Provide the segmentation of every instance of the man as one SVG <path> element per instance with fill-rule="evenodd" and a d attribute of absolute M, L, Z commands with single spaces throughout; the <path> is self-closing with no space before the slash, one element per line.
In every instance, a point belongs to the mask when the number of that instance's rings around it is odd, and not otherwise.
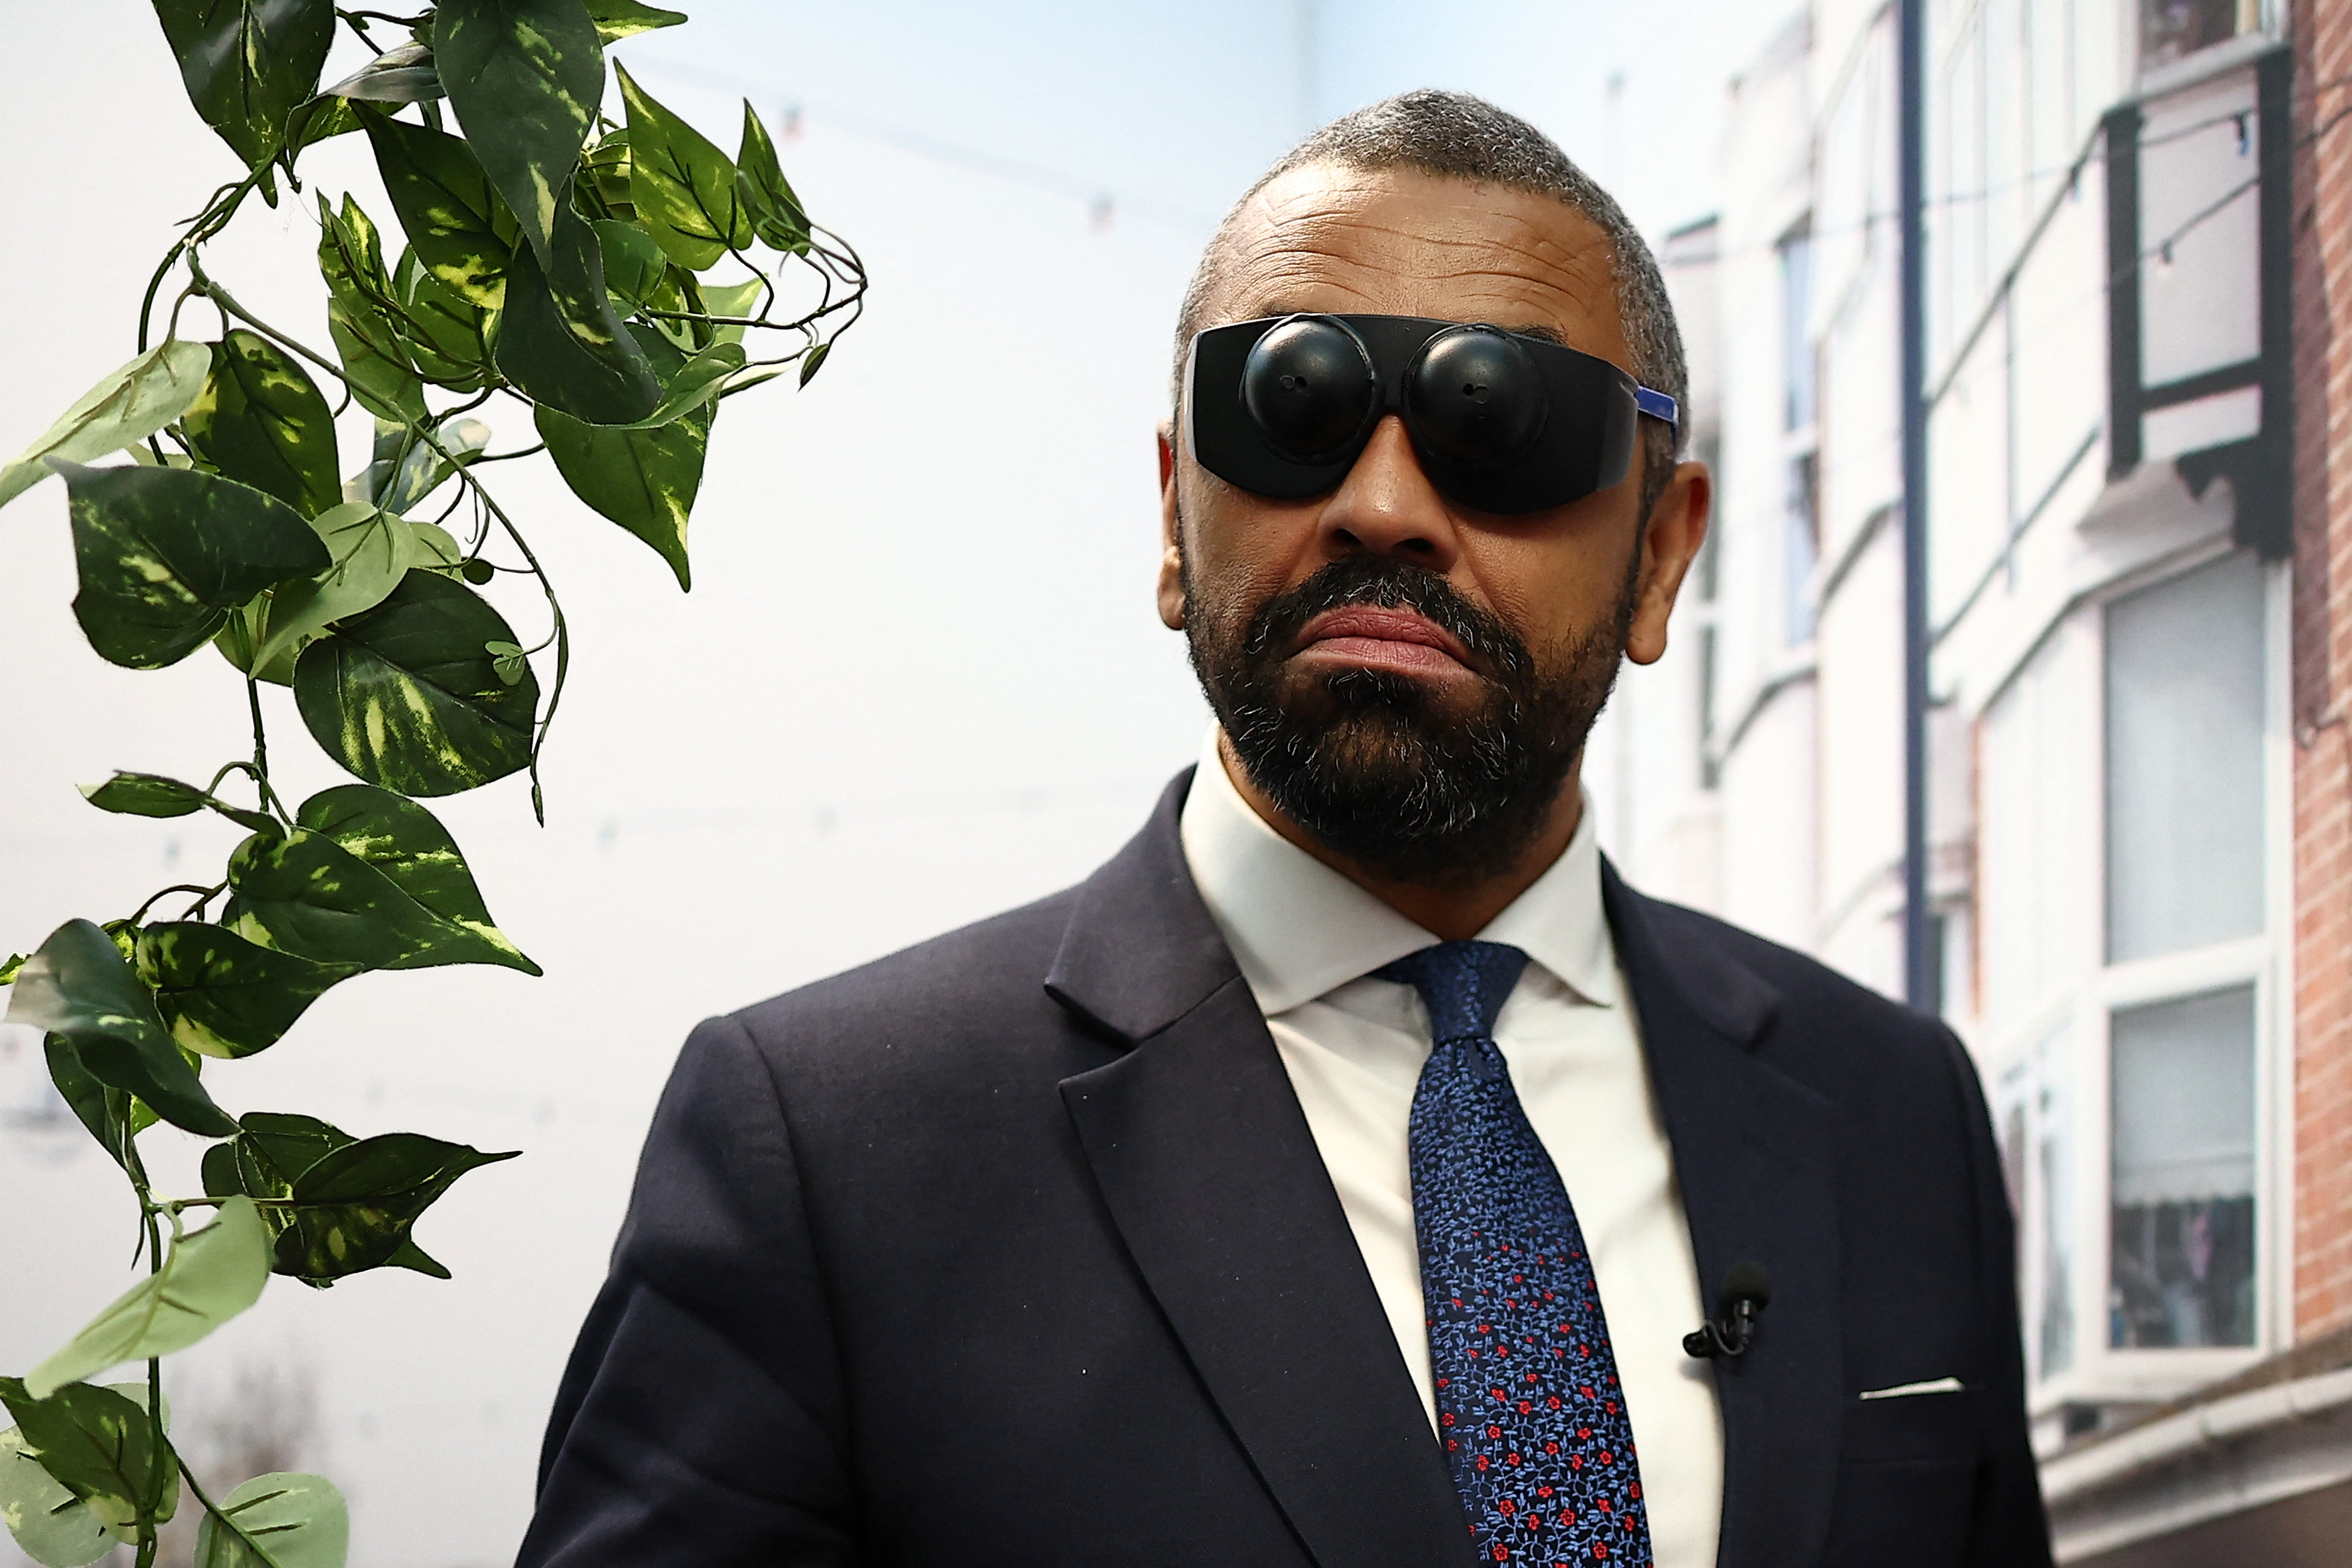
<path fill-rule="evenodd" d="M 1218 727 L 1139 837 L 1080 888 L 698 1028 L 657 1113 L 613 1267 L 557 1400 L 525 1564 L 1461 1564 L 1481 1562 L 2037 1568 L 2049 1555 L 2025 1431 L 2008 1215 L 1978 1082 L 1950 1034 L 1778 947 L 1628 890 L 1598 854 L 1576 767 L 1621 658 L 1654 661 L 1708 516 L 1706 471 L 1675 459 L 1682 354 L 1654 260 L 1615 205 L 1532 128 L 1473 98 L 1415 92 L 1335 121 L 1286 157 L 1225 220 L 1185 301 L 1176 420 L 1162 433 L 1163 620 L 1184 632 Z"/>

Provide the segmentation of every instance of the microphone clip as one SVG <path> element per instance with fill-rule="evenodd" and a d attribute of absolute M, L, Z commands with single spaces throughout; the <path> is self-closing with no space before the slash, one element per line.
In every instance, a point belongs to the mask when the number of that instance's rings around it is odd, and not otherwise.
<path fill-rule="evenodd" d="M 1728 1271 L 1719 1300 L 1718 1318 L 1685 1336 L 1682 1342 L 1685 1353 L 1696 1359 L 1739 1358 L 1749 1349 L 1755 1336 L 1758 1319 L 1772 1296 L 1769 1274 L 1756 1262 L 1741 1262 Z"/>

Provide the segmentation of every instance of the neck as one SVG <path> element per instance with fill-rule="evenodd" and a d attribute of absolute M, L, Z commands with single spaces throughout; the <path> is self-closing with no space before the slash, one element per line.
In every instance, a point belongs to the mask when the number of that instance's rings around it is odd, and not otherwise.
<path fill-rule="evenodd" d="M 1470 884 L 1439 887 L 1399 881 L 1329 849 L 1282 811 L 1252 781 L 1233 749 L 1231 741 L 1220 729 L 1216 748 L 1229 780 L 1253 810 L 1283 837 L 1442 940 L 1468 940 L 1485 928 L 1559 858 L 1572 838 L 1580 821 L 1580 754 L 1551 805 L 1542 832 L 1502 873 Z"/>

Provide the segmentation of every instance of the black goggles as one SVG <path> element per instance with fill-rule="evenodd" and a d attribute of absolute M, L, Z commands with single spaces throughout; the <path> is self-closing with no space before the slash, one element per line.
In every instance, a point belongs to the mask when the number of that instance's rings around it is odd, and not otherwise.
<path fill-rule="evenodd" d="M 1464 506 L 1495 513 L 1528 513 L 1564 505 L 1620 483 L 1630 468 L 1639 416 L 1677 426 L 1676 404 L 1600 357 L 1490 325 L 1388 315 L 1294 314 L 1229 324 L 1198 332 L 1188 349 L 1185 378 L 1187 436 L 1193 455 L 1208 471 L 1245 490 L 1276 499 L 1303 499 L 1338 487 L 1386 414 L 1401 415 L 1424 473 L 1443 494 Z"/>

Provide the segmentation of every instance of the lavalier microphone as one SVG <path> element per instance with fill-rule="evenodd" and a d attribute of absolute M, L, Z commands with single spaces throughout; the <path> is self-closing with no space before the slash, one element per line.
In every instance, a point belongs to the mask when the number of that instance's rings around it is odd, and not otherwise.
<path fill-rule="evenodd" d="M 1758 1318 L 1771 1299 L 1770 1275 L 1760 1263 L 1746 1259 L 1729 1268 L 1719 1300 L 1718 1319 L 1685 1336 L 1682 1346 L 1689 1356 L 1705 1359 L 1719 1356 L 1737 1358 L 1746 1352 L 1754 1338 Z"/>

